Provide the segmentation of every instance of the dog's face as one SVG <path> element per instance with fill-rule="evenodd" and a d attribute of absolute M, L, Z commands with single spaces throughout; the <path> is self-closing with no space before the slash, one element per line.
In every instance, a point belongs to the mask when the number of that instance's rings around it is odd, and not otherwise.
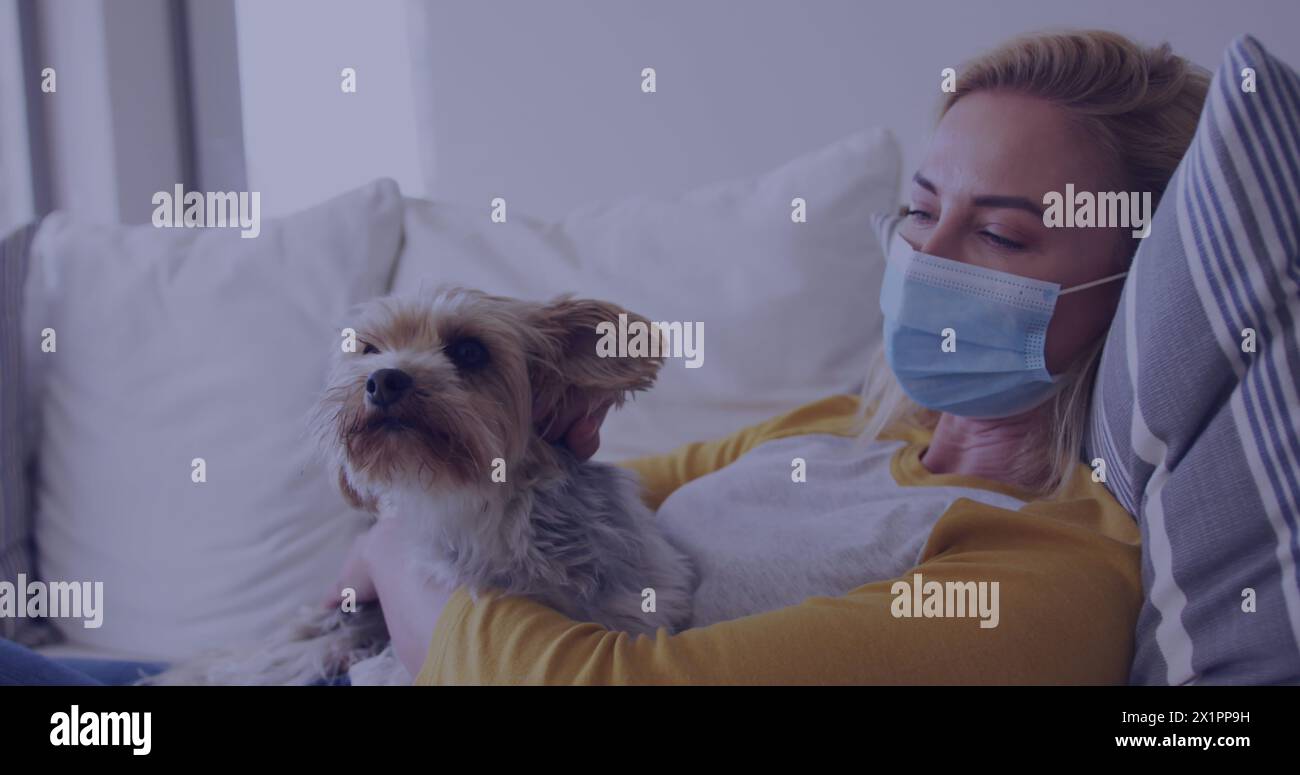
<path fill-rule="evenodd" d="M 627 393 L 650 387 L 662 362 L 657 358 L 607 358 L 597 355 L 598 323 L 618 321 L 620 313 L 645 321 L 606 301 L 560 299 L 546 305 L 461 289 L 448 289 L 419 298 L 388 297 L 363 304 L 349 326 L 356 331 L 356 352 L 340 352 L 313 421 L 318 439 L 340 467 L 340 486 L 354 506 L 374 510 L 374 495 L 392 486 L 416 486 L 428 490 L 488 484 L 496 458 L 505 462 L 507 472 L 524 455 L 538 423 L 573 404 L 593 406 L 605 401 L 621 402 Z"/>

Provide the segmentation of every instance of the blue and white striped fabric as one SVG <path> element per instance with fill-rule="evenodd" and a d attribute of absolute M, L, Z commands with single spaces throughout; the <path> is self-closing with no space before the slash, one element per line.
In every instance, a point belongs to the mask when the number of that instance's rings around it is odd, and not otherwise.
<path fill-rule="evenodd" d="M 1300 77 L 1248 35 L 1232 42 L 1215 77 L 1191 148 L 1180 164 L 1137 255 L 1107 341 L 1093 402 L 1087 457 L 1106 461 L 1107 486 L 1141 523 L 1146 600 L 1139 618 L 1131 682 L 1146 684 L 1300 683 L 1300 590 L 1296 571 L 1300 548 L 1300 141 Z"/>

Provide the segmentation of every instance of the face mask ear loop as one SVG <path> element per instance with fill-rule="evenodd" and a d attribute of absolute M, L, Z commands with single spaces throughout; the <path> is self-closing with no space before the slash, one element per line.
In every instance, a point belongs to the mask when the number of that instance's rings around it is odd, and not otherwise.
<path fill-rule="evenodd" d="M 1095 286 L 1111 282 L 1115 280 L 1126 276 L 1129 271 L 1125 271 L 1093 281 L 1072 287 L 1072 288 L 1059 292 L 1058 296 L 1068 295 L 1077 291 L 1081 291 Z"/>

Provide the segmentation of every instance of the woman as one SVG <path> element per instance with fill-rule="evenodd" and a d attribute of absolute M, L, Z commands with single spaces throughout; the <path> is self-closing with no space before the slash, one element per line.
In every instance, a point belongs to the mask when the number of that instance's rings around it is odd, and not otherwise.
<path fill-rule="evenodd" d="M 1162 47 L 1146 49 L 1110 32 L 1083 32 L 1019 38 L 960 69 L 957 92 L 947 95 L 929 152 L 911 182 L 911 200 L 881 293 L 886 335 L 862 397 L 834 396 L 714 442 L 691 444 L 667 456 L 631 461 L 659 518 L 700 564 L 704 581 L 696 600 L 718 624 L 640 639 L 572 620 L 529 599 L 440 588 L 390 562 L 398 538 L 383 521 L 354 544 L 337 585 L 381 602 L 398 655 L 419 683 L 1119 683 L 1126 680 L 1141 599 L 1139 533 L 1132 519 L 1079 460 L 1096 362 L 1136 245 L 1130 228 L 1047 228 L 1041 210 L 1047 192 L 1149 192 L 1156 203 L 1191 140 L 1208 86 L 1208 76 Z M 729 619 L 727 589 L 750 573 L 783 573 L 769 611 Z M 595 453 L 604 406 L 585 417 L 557 418 L 565 443 L 582 458 Z M 978 589 L 969 610 L 954 608 L 958 590 Z M 803 460 L 809 485 L 790 476 L 794 459 Z M 889 575 L 861 578 L 866 566 L 891 568 Z M 1029 292 L 1056 303 L 1023 303 Z M 1007 361 L 1008 347 L 1029 359 Z"/>
<path fill-rule="evenodd" d="M 706 577 L 696 605 L 720 605 L 731 567 L 756 564 L 733 547 L 752 534 L 782 535 L 772 525 L 797 513 L 803 537 L 831 523 L 834 546 L 801 545 L 808 562 L 830 563 L 831 585 L 849 579 L 834 563 L 860 552 L 889 550 L 901 560 L 897 576 L 802 599 L 803 582 L 826 566 L 789 567 L 791 598 L 775 610 L 669 635 L 638 638 L 573 621 L 531 600 L 437 588 L 386 563 L 393 538 L 383 525 L 360 539 L 339 583 L 380 597 L 400 657 L 420 683 L 977 683 L 1125 683 L 1141 599 L 1139 534 L 1133 520 L 1079 461 L 1096 362 L 1137 243 L 1131 228 L 1047 228 L 1041 208 L 1047 192 L 1149 192 L 1155 205 L 1192 138 L 1208 87 L 1208 75 L 1162 47 L 1146 49 L 1110 32 L 1082 32 L 1018 39 L 958 70 L 958 91 L 946 96 L 932 145 L 911 183 L 911 206 L 900 232 L 906 243 L 882 290 L 886 342 L 861 400 L 835 396 L 717 442 L 693 444 L 667 456 L 628 463 L 643 477 L 648 501 L 702 564 Z M 995 618 L 910 612 L 907 591 L 930 582 L 997 582 Z M 1000 289 L 1042 290 L 1056 283 L 1063 292 L 1046 314 L 988 301 Z M 1027 344 L 1047 369 L 1007 365 L 981 343 Z M 567 442 L 584 454 L 593 450 L 599 421 L 574 424 Z M 813 487 L 790 484 L 790 460 L 804 458 Z M 874 408 L 858 446 L 847 444 L 865 408 Z M 947 349 L 933 330 L 945 314 L 953 321 Z M 848 495 L 855 496 L 857 522 L 841 522 Z M 972 281 L 945 288 L 942 280 L 964 274 Z M 783 564 L 797 559 L 767 541 Z M 929 284 L 916 266 L 934 268 Z M 914 500 L 931 510 L 918 516 Z"/>

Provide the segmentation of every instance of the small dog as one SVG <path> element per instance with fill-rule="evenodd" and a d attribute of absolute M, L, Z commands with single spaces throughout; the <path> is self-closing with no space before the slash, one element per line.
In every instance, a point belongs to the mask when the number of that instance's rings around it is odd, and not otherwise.
<path fill-rule="evenodd" d="M 696 578 L 690 560 L 660 533 L 631 472 L 606 464 L 579 461 L 565 448 L 545 442 L 535 422 L 561 415 L 567 407 L 621 404 L 628 394 L 650 388 L 663 361 L 658 358 L 605 358 L 597 355 L 597 325 L 631 313 L 606 302 L 565 298 L 542 305 L 453 287 L 414 299 L 388 297 L 364 304 L 355 320 L 356 353 L 340 353 L 312 421 L 323 450 L 339 471 L 339 486 L 349 502 L 379 519 L 396 519 L 409 537 L 409 556 L 392 558 L 450 588 L 465 585 L 474 597 L 485 588 L 527 596 L 576 619 L 631 633 L 675 632 L 689 625 Z M 354 683 L 410 683 L 411 678 L 393 655 L 378 605 L 365 605 L 354 611 L 312 609 L 255 653 L 212 655 L 176 666 L 142 684 L 309 684 L 330 681 L 350 671 Z M 654 590 L 654 611 L 643 611 L 643 590 Z"/>

